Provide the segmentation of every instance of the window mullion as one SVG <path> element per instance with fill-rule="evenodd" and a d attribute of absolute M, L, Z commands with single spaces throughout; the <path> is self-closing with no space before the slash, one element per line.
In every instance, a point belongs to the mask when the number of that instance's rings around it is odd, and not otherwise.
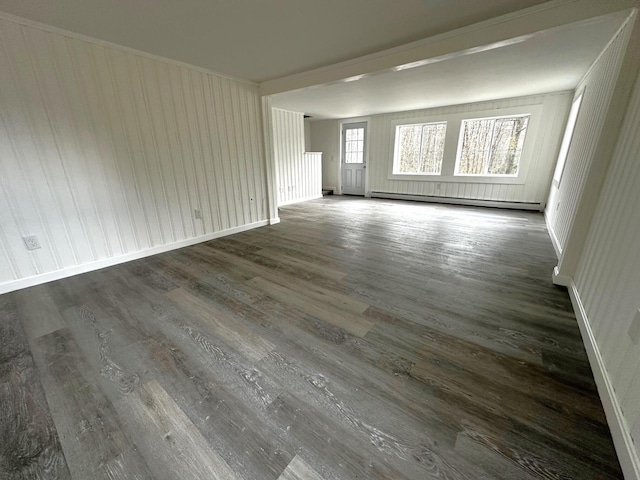
<path fill-rule="evenodd" d="M 492 128 L 491 137 L 485 160 L 484 170 L 483 171 L 483 175 L 488 175 L 489 166 L 491 158 L 495 136 L 496 125 L 497 123 L 495 119 L 492 122 Z"/>
<path fill-rule="evenodd" d="M 418 161 L 417 172 L 415 173 L 420 173 L 422 172 L 423 162 L 423 144 L 424 132 L 425 126 L 422 126 L 420 132 L 421 130 L 419 141 L 420 148 L 419 149 L 419 157 Z"/>

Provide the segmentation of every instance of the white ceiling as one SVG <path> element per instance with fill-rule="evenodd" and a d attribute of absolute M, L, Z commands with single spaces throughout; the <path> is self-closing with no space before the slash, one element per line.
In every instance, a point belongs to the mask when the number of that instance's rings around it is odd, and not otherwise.
<path fill-rule="evenodd" d="M 536 33 L 532 37 L 519 38 L 519 42 L 482 52 L 456 55 L 452 58 L 423 66 L 396 72 L 390 71 L 378 72 L 350 82 L 339 82 L 278 94 L 273 97 L 274 106 L 311 115 L 315 118 L 349 118 L 380 113 L 410 110 L 551 92 L 573 89 L 628 15 L 623 12 L 571 24 Z"/>
<path fill-rule="evenodd" d="M 224 74 L 261 82 L 328 65 L 410 42 L 543 3 L 544 0 L 141 0 L 0 0 L 0 11 L 143 51 L 198 66 Z"/>

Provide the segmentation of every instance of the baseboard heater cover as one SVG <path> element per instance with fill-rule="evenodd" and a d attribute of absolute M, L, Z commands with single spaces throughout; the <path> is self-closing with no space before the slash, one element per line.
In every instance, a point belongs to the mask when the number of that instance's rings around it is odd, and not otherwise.
<path fill-rule="evenodd" d="M 372 191 L 370 197 L 375 198 L 407 200 L 435 203 L 475 206 L 515 209 L 539 211 L 543 211 L 544 207 L 541 203 L 525 202 L 515 202 L 492 200 L 473 199 L 469 198 L 447 197 L 424 195 L 418 195 L 395 193 Z"/>

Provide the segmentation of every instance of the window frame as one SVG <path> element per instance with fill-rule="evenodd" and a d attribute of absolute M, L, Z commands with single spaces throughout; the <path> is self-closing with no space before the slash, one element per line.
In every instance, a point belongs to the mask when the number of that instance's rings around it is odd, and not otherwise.
<path fill-rule="evenodd" d="M 572 100 L 562 139 L 555 168 L 552 182 L 555 187 L 558 188 L 562 180 L 568 157 L 571 147 L 581 109 L 586 89 L 582 88 L 580 92 L 577 92 Z"/>
<path fill-rule="evenodd" d="M 543 106 L 542 102 L 533 102 L 520 106 L 488 109 L 484 108 L 473 109 L 462 111 L 465 107 L 474 107 L 468 105 L 460 106 L 460 111 L 451 113 L 442 114 L 418 115 L 425 111 L 413 112 L 415 116 L 411 116 L 411 112 L 394 113 L 388 124 L 391 129 L 388 156 L 387 180 L 431 182 L 454 183 L 499 184 L 524 184 L 535 152 L 541 150 L 540 141 L 541 121 Z M 486 118 L 507 117 L 530 114 L 528 129 L 523 148 L 517 176 L 493 175 L 489 176 L 467 175 L 454 175 L 458 152 L 458 144 L 463 120 L 470 120 Z M 440 175 L 432 174 L 397 174 L 393 172 L 396 143 L 396 126 L 443 122 L 447 122 L 442 170 Z M 451 106 L 446 109 L 451 110 Z"/>
<path fill-rule="evenodd" d="M 520 172 L 523 154 L 524 154 L 524 146 L 526 145 L 529 132 L 529 128 L 531 121 L 531 114 L 527 113 L 520 114 L 503 115 L 495 116 L 466 118 L 461 120 L 461 122 L 458 137 L 458 144 L 456 154 L 456 160 L 454 168 L 454 177 L 467 177 L 484 178 L 488 177 L 503 178 L 517 178 Z M 462 150 L 464 135 L 464 122 L 469 122 L 485 120 L 497 120 L 507 118 L 515 118 L 518 117 L 528 117 L 527 126 L 527 130 L 525 134 L 524 142 L 521 154 L 518 163 L 517 174 L 474 174 L 458 173 L 459 168 L 462 155 Z M 493 141 L 495 137 L 495 124 L 491 136 L 491 143 L 489 146 L 490 150 L 493 146 Z M 487 170 L 490 162 L 490 158 L 487 164 Z"/>
<path fill-rule="evenodd" d="M 419 176 L 439 176 L 442 174 L 442 170 L 444 163 L 444 148 L 443 152 L 440 172 L 436 173 L 420 172 L 402 172 L 396 171 L 396 165 L 399 164 L 400 144 L 398 134 L 400 128 L 405 127 L 419 126 L 422 127 L 429 125 L 445 124 L 445 139 L 444 143 L 446 148 L 446 141 L 448 129 L 448 123 L 445 121 L 434 121 L 432 122 L 426 122 L 403 124 L 396 125 L 394 128 L 394 152 L 392 160 L 392 171 L 393 175 L 412 176 L 410 175 Z M 422 153 L 423 140 L 421 135 L 420 140 L 420 153 Z"/>

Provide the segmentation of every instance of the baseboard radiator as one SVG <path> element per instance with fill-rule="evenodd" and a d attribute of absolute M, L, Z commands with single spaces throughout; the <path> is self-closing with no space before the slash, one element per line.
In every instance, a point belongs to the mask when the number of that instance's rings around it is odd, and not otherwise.
<path fill-rule="evenodd" d="M 437 196 L 405 194 L 375 191 L 371 191 L 371 198 L 393 199 L 417 201 L 436 203 L 475 206 L 492 207 L 496 208 L 515 209 L 537 211 L 544 211 L 544 207 L 542 203 L 524 202 L 515 202 L 491 200 Z"/>

